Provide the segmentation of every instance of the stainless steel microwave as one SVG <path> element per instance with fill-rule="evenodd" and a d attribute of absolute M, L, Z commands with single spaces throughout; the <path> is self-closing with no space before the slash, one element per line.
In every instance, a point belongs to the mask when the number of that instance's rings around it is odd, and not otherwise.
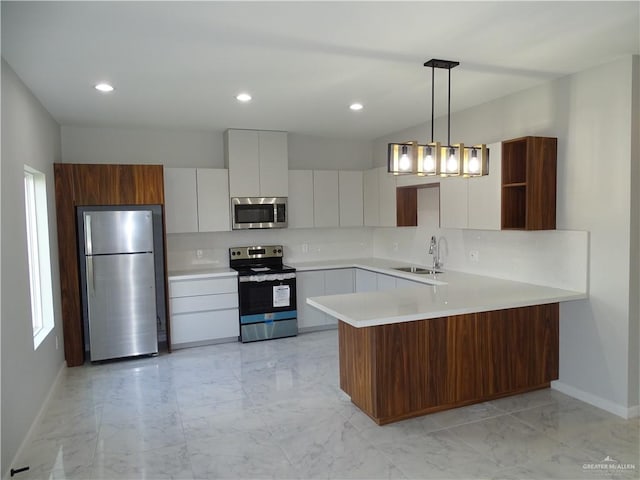
<path fill-rule="evenodd" d="M 288 226 L 287 197 L 235 197 L 231 199 L 232 219 L 232 229 L 236 230 L 241 229 L 255 229 L 284 228 Z"/>

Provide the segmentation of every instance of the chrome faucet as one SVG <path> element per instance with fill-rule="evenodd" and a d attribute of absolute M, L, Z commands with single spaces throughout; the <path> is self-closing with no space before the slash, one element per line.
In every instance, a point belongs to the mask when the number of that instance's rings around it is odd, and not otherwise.
<path fill-rule="evenodd" d="M 441 250 L 440 243 L 445 237 L 440 237 L 439 241 L 434 234 L 430 239 L 428 253 L 433 256 L 433 265 L 432 267 L 434 270 L 441 269 L 443 265 L 440 258 Z M 445 241 L 445 248 L 446 246 L 446 239 Z"/>
<path fill-rule="evenodd" d="M 433 235 L 430 240 L 428 252 L 430 254 L 433 256 L 433 269 L 437 269 L 441 267 L 439 255 L 439 243 L 437 240 L 435 235 Z"/>

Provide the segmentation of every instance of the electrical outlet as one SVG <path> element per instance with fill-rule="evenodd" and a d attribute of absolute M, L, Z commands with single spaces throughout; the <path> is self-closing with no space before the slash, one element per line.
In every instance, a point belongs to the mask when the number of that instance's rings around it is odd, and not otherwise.
<path fill-rule="evenodd" d="M 203 250 L 201 249 L 197 249 L 196 252 L 196 257 L 197 259 L 201 259 L 203 256 Z"/>
<path fill-rule="evenodd" d="M 309 249 L 309 245 L 307 243 L 303 243 L 302 246 L 302 253 L 308 253 Z"/>
<path fill-rule="evenodd" d="M 469 252 L 469 258 L 471 262 L 475 262 L 475 263 L 479 262 L 479 251 L 475 250 L 473 250 Z"/>
<path fill-rule="evenodd" d="M 59 339 L 57 334 L 55 337 L 55 342 L 56 350 L 60 349 L 59 348 Z"/>
<path fill-rule="evenodd" d="M 398 251 L 399 247 L 399 246 L 398 242 L 394 242 L 393 245 L 393 251 L 396 252 Z"/>

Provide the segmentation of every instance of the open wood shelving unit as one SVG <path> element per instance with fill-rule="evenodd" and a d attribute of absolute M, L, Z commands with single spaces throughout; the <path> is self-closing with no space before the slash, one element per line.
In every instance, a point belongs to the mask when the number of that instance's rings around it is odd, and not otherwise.
<path fill-rule="evenodd" d="M 548 230 L 556 228 L 557 139 L 550 137 L 535 137 L 529 136 L 506 141 L 502 143 L 502 217 L 501 222 L 503 230 Z"/>

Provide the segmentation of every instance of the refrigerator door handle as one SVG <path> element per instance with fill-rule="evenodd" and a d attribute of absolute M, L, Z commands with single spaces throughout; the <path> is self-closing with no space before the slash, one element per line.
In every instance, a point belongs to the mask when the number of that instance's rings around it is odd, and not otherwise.
<path fill-rule="evenodd" d="M 86 254 L 91 256 L 92 252 L 92 239 L 91 220 L 91 216 L 89 213 L 85 213 L 85 240 Z"/>
<path fill-rule="evenodd" d="M 91 256 L 87 256 L 86 259 L 87 277 L 89 285 L 89 289 L 88 296 L 94 296 L 95 284 L 94 272 L 93 257 Z"/>

